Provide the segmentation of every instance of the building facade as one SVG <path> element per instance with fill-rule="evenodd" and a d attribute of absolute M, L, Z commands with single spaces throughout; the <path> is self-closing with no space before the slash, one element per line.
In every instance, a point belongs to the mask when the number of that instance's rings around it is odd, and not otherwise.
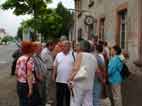
<path fill-rule="evenodd" d="M 77 33 L 75 34 L 76 38 L 82 37 L 86 39 L 91 39 L 91 35 L 96 35 L 101 39 L 108 41 L 109 45 L 111 46 L 115 44 L 119 44 L 121 48 L 129 51 L 130 57 L 131 62 L 136 64 L 137 66 L 141 66 L 142 64 L 142 11 L 141 13 L 142 7 L 142 0 L 75 0 L 75 8 L 76 12 L 75 17 L 76 22 L 75 23 L 76 28 L 75 28 Z"/>

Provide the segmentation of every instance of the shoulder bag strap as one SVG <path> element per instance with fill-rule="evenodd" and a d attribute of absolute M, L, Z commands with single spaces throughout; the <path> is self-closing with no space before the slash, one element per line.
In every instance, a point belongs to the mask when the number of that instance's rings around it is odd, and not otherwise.
<path fill-rule="evenodd" d="M 72 55 L 75 63 L 75 55 L 73 50 Z"/>
<path fill-rule="evenodd" d="M 31 57 L 29 56 L 26 61 L 25 66 L 25 70 L 27 76 L 27 70 L 28 72 L 27 65 L 27 64 Z M 27 79 L 26 80 L 27 82 Z"/>

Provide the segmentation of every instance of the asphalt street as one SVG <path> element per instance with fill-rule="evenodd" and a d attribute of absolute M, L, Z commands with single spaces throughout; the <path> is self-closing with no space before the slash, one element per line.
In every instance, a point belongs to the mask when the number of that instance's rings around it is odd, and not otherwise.
<path fill-rule="evenodd" d="M 12 44 L 8 45 L 0 45 L 0 106 L 17 106 L 18 102 L 16 92 L 15 94 L 16 90 L 15 83 L 15 78 L 10 76 L 10 70 L 12 59 L 11 54 L 12 56 L 12 54 L 15 50 L 16 49 L 16 45 L 15 44 Z"/>
<path fill-rule="evenodd" d="M 0 77 L 1 80 L 2 76 L 3 78 L 6 72 L 8 74 L 10 72 L 10 68 L 12 60 L 12 54 L 16 49 L 17 48 L 15 44 L 13 43 L 14 44 L 4 45 L 0 45 L 0 75 L 3 75 L 1 76 Z"/>

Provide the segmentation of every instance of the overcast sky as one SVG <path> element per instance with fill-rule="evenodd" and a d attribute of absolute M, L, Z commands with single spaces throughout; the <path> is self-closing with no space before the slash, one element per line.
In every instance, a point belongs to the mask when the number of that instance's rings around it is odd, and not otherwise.
<path fill-rule="evenodd" d="M 4 11 L 0 10 L 0 28 L 4 28 L 9 35 L 14 35 L 12 36 L 16 35 L 17 31 L 17 29 L 20 25 L 20 23 L 24 20 L 28 18 L 28 16 L 18 16 L 18 17 L 14 15 L 13 16 L 12 10 Z M 48 6 L 52 8 L 56 8 L 56 7 L 59 2 L 62 2 L 63 3 L 65 7 L 70 8 L 74 8 L 74 3 L 73 1 L 75 0 L 53 0 L 53 3 Z M 5 1 L 6 0 L 0 0 L 0 4 Z"/>

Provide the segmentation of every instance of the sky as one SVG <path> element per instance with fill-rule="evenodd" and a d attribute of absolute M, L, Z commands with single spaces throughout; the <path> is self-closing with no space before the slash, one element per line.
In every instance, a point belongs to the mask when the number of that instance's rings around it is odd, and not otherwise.
<path fill-rule="evenodd" d="M 4 28 L 9 35 L 14 36 L 16 35 L 18 27 L 19 27 L 21 22 L 24 20 L 28 19 L 30 17 L 28 16 L 18 16 L 18 17 L 13 14 L 12 11 L 12 10 L 5 11 L 1 10 L 0 11 L 0 28 Z M 74 3 L 73 1 L 75 0 L 52 0 L 54 1 L 50 4 L 49 5 L 50 8 L 56 8 L 57 4 L 60 2 L 62 2 L 65 7 L 70 8 L 74 8 Z M 4 2 L 6 0 L 0 0 L 0 4 Z"/>

